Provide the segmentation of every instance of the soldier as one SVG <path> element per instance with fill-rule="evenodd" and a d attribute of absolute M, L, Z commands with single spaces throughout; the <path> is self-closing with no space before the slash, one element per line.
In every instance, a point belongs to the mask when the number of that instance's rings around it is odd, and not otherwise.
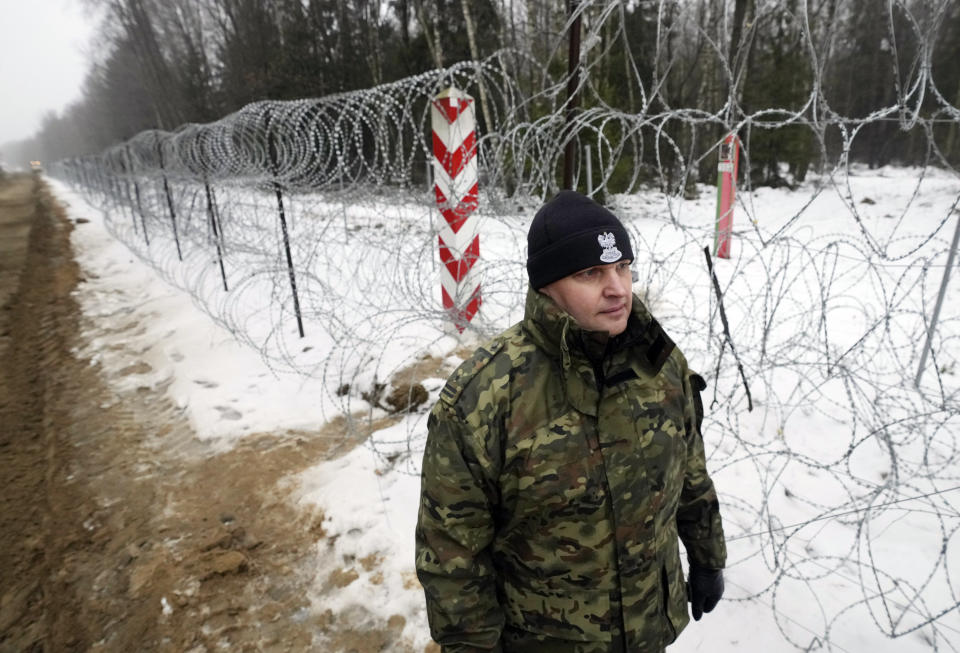
<path fill-rule="evenodd" d="M 430 416 L 422 470 L 421 500 L 416 536 L 416 567 L 425 592 L 431 634 L 446 652 L 487 651 L 546 653 L 657 652 L 672 642 L 689 621 L 686 604 L 689 596 L 695 620 L 713 609 L 722 594 L 726 553 L 716 492 L 706 470 L 701 433 L 703 378 L 690 371 L 683 355 L 632 291 L 630 238 L 618 218 L 592 200 L 572 191 L 562 191 L 538 211 L 529 228 L 527 269 L 530 281 L 523 320 L 481 347 L 452 374 Z M 685 584 L 677 539 L 684 543 L 690 570 Z"/>

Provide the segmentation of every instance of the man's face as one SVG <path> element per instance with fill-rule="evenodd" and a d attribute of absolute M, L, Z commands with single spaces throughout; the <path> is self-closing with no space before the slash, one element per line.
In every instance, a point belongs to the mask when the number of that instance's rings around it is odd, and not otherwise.
<path fill-rule="evenodd" d="M 612 337 L 625 331 L 632 306 L 632 278 L 628 260 L 603 265 L 599 265 L 579 271 L 541 288 L 541 292 L 548 296 L 565 311 L 571 315 L 582 328 L 592 331 L 608 331 Z"/>

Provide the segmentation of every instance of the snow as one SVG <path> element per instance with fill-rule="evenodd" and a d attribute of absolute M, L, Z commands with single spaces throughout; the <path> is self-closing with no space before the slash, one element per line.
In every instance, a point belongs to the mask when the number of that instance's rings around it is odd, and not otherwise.
<path fill-rule="evenodd" d="M 162 281 L 153 269 L 143 264 L 124 245 L 106 233 L 102 214 L 63 186 L 55 185 L 59 198 L 68 205 L 71 217 L 91 220 L 75 228 L 71 240 L 85 279 L 77 294 L 85 315 L 90 318 L 87 346 L 78 353 L 99 366 L 121 391 L 142 387 L 153 388 L 164 387 L 174 403 L 186 413 L 198 437 L 224 449 L 247 434 L 283 429 L 314 428 L 325 422 L 320 404 L 325 395 L 318 381 L 301 375 L 276 371 L 265 364 L 257 351 L 238 341 L 231 332 L 215 322 L 195 305 L 190 296 Z M 128 372 L 130 350 L 147 363 L 151 369 L 134 374 Z M 123 347 L 117 346 L 117 336 L 122 335 Z"/>
<path fill-rule="evenodd" d="M 361 567 L 359 580 L 341 589 L 334 598 L 324 592 L 316 592 L 311 600 L 318 610 L 329 609 L 332 605 L 363 605 L 375 612 L 385 621 L 392 615 L 399 614 L 406 618 L 404 637 L 413 641 L 415 650 L 422 650 L 429 641 L 423 597 L 414 569 L 414 531 L 419 501 L 419 479 L 405 470 L 384 465 L 386 452 L 397 448 L 384 443 L 405 441 L 407 430 L 420 418 L 414 417 L 376 433 L 369 447 L 359 447 L 340 459 L 317 466 L 302 475 L 302 503 L 321 505 L 325 512 L 324 530 L 339 534 L 331 552 L 325 543 L 318 553 L 319 563 L 316 586 L 322 587 L 324 579 L 338 566 L 346 561 L 374 556 L 381 557 L 382 561 L 373 574 Z M 438 392 L 434 392 L 430 399 L 435 402 Z"/>
<path fill-rule="evenodd" d="M 711 385 L 705 393 L 708 464 L 719 491 L 729 548 L 726 595 L 715 611 L 689 627 L 670 651 L 714 650 L 951 651 L 960 649 L 960 535 L 960 379 L 957 375 L 960 278 L 949 285 L 930 363 L 918 392 L 912 383 L 956 220 L 960 180 L 942 171 L 890 168 L 871 171 L 855 167 L 846 175 L 811 180 L 796 191 L 763 188 L 739 194 L 733 258 L 714 262 L 737 354 L 748 373 L 752 412 L 729 345 L 719 359 L 722 328 L 702 249 L 712 244 L 715 192 L 706 187 L 691 201 L 652 192 L 610 198 L 634 237 L 635 269 L 654 313 Z M 365 408 L 368 420 L 387 416 L 364 403 L 360 392 L 428 353 L 454 369 L 467 347 L 522 316 L 524 235 L 529 206 L 510 216 L 482 204 L 483 287 L 488 294 L 479 332 L 458 343 L 438 317 L 431 235 L 423 228 L 403 227 L 422 217 L 423 207 L 365 203 L 346 210 L 316 198 L 289 206 L 294 231 L 307 228 L 306 211 L 343 217 L 325 222 L 322 248 L 299 248 L 295 254 L 313 271 L 317 290 L 306 301 L 307 338 L 300 340 L 288 310 L 256 309 L 286 301 L 282 291 L 253 274 L 240 253 L 226 253 L 226 272 L 238 289 L 225 308 L 218 292 L 219 270 L 192 262 L 197 250 L 187 250 L 181 265 L 170 243 L 155 232 L 150 251 L 162 253 L 151 268 L 108 232 L 121 234 L 140 256 L 146 252 L 131 235 L 67 186 L 51 182 L 72 217 L 91 220 L 73 230 L 73 243 L 86 280 L 76 292 L 88 321 L 83 351 L 120 390 L 142 386 L 164 389 L 189 418 L 199 438 L 222 450 L 249 434 L 290 429 L 316 429 L 336 415 Z M 406 618 L 403 638 L 420 651 L 429 641 L 422 592 L 414 576 L 413 542 L 426 414 L 445 380 L 439 376 L 422 380 L 430 398 L 423 408 L 376 432 L 364 445 L 292 478 L 302 509 L 321 508 L 328 537 L 317 545 L 312 605 L 319 611 L 362 605 L 384 620 L 398 613 Z M 254 233 L 258 212 L 271 210 L 264 199 L 232 189 L 234 219 Z M 359 223 L 381 238 L 360 257 L 351 250 L 345 234 Z M 352 567 L 359 579 L 333 592 L 325 587 L 331 571 Z M 129 370 L 131 350 L 151 369 Z"/>

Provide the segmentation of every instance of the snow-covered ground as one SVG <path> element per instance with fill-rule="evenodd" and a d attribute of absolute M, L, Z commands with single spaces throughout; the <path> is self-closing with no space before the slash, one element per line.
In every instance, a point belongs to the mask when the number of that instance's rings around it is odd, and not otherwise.
<path fill-rule="evenodd" d="M 690 627 L 670 650 L 960 651 L 960 305 L 960 278 L 950 284 L 919 391 L 913 383 L 957 220 L 960 179 L 937 170 L 855 169 L 847 176 L 810 181 L 796 191 L 763 189 L 739 197 L 732 259 L 714 262 L 737 357 L 744 367 L 750 400 L 723 332 L 703 250 L 713 242 L 714 192 L 705 186 L 696 200 L 683 200 L 654 192 L 611 198 L 610 206 L 624 219 L 635 239 L 637 286 L 694 367 L 707 377 L 705 437 L 711 471 L 720 493 L 729 550 L 726 597 L 714 612 Z M 288 202 L 303 299 L 305 338 L 300 339 L 289 305 L 282 254 L 260 259 L 255 249 L 276 234 L 271 197 L 221 188 L 227 294 L 208 240 L 185 241 L 181 264 L 171 239 L 154 220 L 149 248 L 126 212 L 112 207 L 106 216 L 65 184 L 51 182 L 71 217 L 91 220 L 76 227 L 72 240 L 87 281 L 78 292 L 85 314 L 100 324 L 146 324 L 131 337 L 151 369 L 133 376 L 120 374 L 128 364 L 106 340 L 92 340 L 83 355 L 94 357 L 117 382 L 162 386 L 189 417 L 199 437 L 223 449 L 249 433 L 292 428 L 310 429 L 347 410 L 378 418 L 386 413 L 365 403 L 361 394 L 427 354 L 454 368 L 467 346 L 520 318 L 524 288 L 524 237 L 533 208 L 482 205 L 481 250 L 486 303 L 479 330 L 458 342 L 443 325 L 429 208 L 369 198 L 348 209 L 313 197 Z M 322 507 L 333 548 L 318 552 L 315 606 L 319 610 L 359 604 L 387 616 L 406 616 L 404 635 L 420 650 L 428 641 L 422 594 L 413 572 L 413 538 L 426 414 L 444 382 L 441 370 L 423 381 L 431 401 L 343 457 L 314 467 L 296 479 L 302 504 Z M 319 591 L 331 568 L 374 554 L 383 563 L 334 595 Z"/>

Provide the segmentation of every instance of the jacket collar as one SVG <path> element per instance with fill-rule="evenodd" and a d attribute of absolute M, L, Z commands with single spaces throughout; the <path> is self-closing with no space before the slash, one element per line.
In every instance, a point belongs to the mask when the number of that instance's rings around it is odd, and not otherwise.
<path fill-rule="evenodd" d="M 626 351 L 639 356 L 641 364 L 647 373 L 656 374 L 676 346 L 637 296 L 633 296 L 631 313 L 626 330 L 621 334 L 611 339 L 607 333 L 585 330 L 565 311 L 546 295 L 528 287 L 523 326 L 537 346 L 552 357 L 560 359 L 564 370 L 569 369 L 572 363 L 572 357 L 588 360 L 597 360 Z"/>

